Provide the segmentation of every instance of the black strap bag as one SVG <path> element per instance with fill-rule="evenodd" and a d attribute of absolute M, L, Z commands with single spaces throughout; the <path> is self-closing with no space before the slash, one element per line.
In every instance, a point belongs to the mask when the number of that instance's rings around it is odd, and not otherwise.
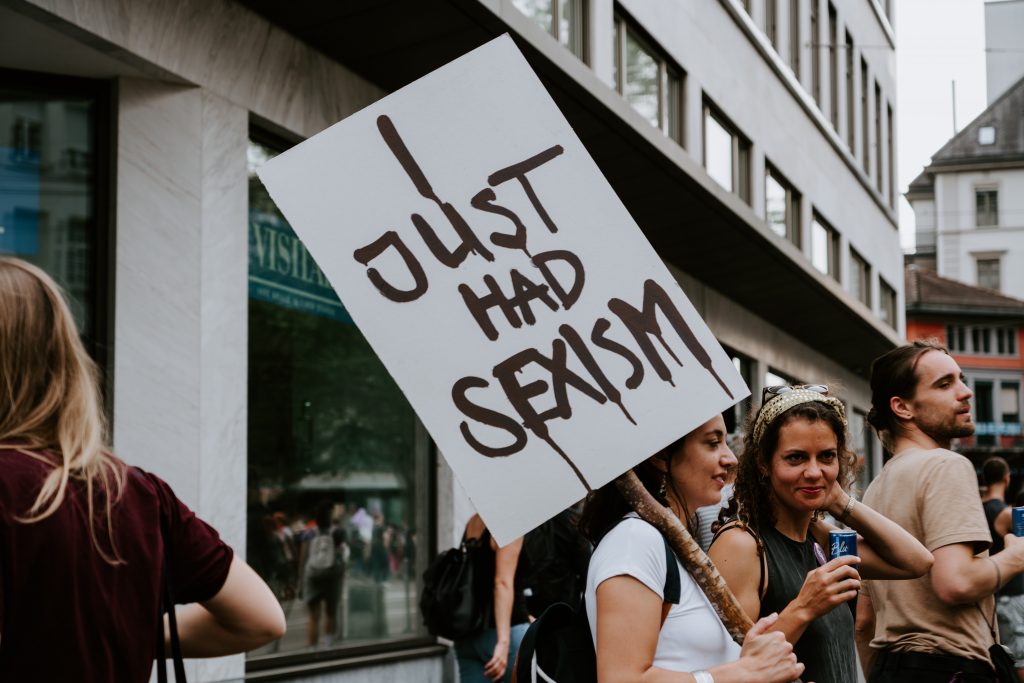
<path fill-rule="evenodd" d="M 457 640 L 477 634 L 486 628 L 493 604 L 493 562 L 486 561 L 490 555 L 490 534 L 486 531 L 477 539 L 464 539 L 458 548 L 453 548 L 439 554 L 429 565 L 423 576 L 423 589 L 420 599 L 420 608 L 424 624 L 430 634 L 451 640 Z"/>

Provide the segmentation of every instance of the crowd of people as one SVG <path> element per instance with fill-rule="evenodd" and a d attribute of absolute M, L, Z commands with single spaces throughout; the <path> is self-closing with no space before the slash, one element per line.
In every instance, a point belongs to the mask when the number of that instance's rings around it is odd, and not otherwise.
<path fill-rule="evenodd" d="M 678 683 L 785 682 L 849 683 L 856 680 L 857 657 L 869 683 L 982 683 L 1024 681 L 1024 540 L 1011 532 L 1008 465 L 993 457 L 982 466 L 983 501 L 972 463 L 950 450 L 953 440 L 973 434 L 969 389 L 955 360 L 937 343 L 916 341 L 876 358 L 871 371 L 872 408 L 868 416 L 890 457 L 859 500 L 853 491 L 854 468 L 844 404 L 826 385 L 768 386 L 746 426 L 741 453 L 734 454 L 718 415 L 637 465 L 633 471 L 649 493 L 700 538 L 698 509 L 719 511 L 708 555 L 754 625 L 737 646 L 705 594 L 655 528 L 633 511 L 613 482 L 590 494 L 576 526 L 594 548 L 584 571 L 568 561 L 585 580 L 543 583 L 536 572 L 563 549 L 578 553 L 577 546 L 554 535 L 521 539 L 499 548 L 478 516 L 471 518 L 464 533 L 487 549 L 485 598 L 494 607 L 481 631 L 454 643 L 462 683 L 510 680 L 520 639 L 544 602 L 530 601 L 531 589 L 564 584 L 565 598 L 581 597 L 595 651 L 598 680 Z M 277 597 L 300 592 L 309 610 L 309 642 L 335 631 L 339 593 L 346 569 L 376 582 L 410 572 L 415 536 L 360 508 L 350 516 L 332 502 L 321 504 L 298 528 L 283 515 L 265 516 L 267 542 L 280 554 L 279 571 L 267 571 L 270 587 L 155 475 L 128 466 L 111 452 L 95 372 L 60 290 L 42 270 L 16 259 L 0 258 L 0 430 L 0 605 L 0 677 L 4 680 L 146 680 L 155 654 L 179 641 L 183 656 L 216 656 L 251 649 L 280 637 L 286 625 Z M 838 524 L 856 532 L 856 555 L 834 554 L 828 539 Z M 177 625 L 161 615 L 173 603 L 193 603 L 177 611 Z M 724 508 L 719 507 L 733 475 L 736 482 Z"/>
<path fill-rule="evenodd" d="M 844 404 L 825 384 L 766 387 L 759 408 L 749 418 L 738 457 L 729 446 L 723 418 L 715 417 L 636 466 L 633 471 L 650 494 L 679 518 L 695 538 L 710 535 L 708 555 L 753 623 L 741 646 L 734 643 L 708 598 L 675 557 L 666 554 L 666 541 L 658 530 L 633 511 L 613 482 L 592 493 L 584 503 L 578 530 L 594 544 L 582 597 L 595 649 L 598 680 L 718 683 L 733 681 L 847 683 L 858 680 L 858 662 L 869 683 L 1024 682 L 1024 541 L 1010 533 L 1010 509 L 1005 500 L 1010 468 L 998 457 L 983 466 L 984 505 L 972 463 L 949 449 L 955 439 L 973 434 L 969 389 L 955 360 L 939 343 L 919 341 L 893 350 L 874 361 L 871 378 L 872 406 L 868 418 L 886 449 L 887 464 L 859 499 L 854 486 L 856 456 L 852 451 Z M 494 615 L 483 634 L 456 645 L 462 683 L 509 680 L 520 635 L 534 616 L 519 603 L 518 592 L 526 585 L 516 563 L 527 562 L 521 540 L 495 550 Z M 841 526 L 856 532 L 856 555 L 831 556 L 828 534 Z M 682 587 L 668 594 L 671 561 L 676 561 Z M 487 533 L 478 518 L 473 519 L 466 534 Z"/>

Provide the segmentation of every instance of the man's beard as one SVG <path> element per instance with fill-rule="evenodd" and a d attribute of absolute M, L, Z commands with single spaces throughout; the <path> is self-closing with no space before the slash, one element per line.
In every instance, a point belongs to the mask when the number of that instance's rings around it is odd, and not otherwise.
<path fill-rule="evenodd" d="M 973 436 L 976 430 L 976 425 L 972 422 L 960 422 L 959 419 L 960 414 L 956 414 L 949 419 L 932 422 L 929 420 L 924 420 L 918 425 L 924 433 L 939 441 L 944 441 L 959 438 Z"/>

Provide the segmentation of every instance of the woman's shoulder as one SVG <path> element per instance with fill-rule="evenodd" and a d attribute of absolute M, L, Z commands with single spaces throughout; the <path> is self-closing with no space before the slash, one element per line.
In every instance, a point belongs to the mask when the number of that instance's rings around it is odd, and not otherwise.
<path fill-rule="evenodd" d="M 727 553 L 731 555 L 757 555 L 762 542 L 756 531 L 750 527 L 733 522 L 724 527 L 716 533 L 709 550 L 713 549 L 721 553 Z"/>

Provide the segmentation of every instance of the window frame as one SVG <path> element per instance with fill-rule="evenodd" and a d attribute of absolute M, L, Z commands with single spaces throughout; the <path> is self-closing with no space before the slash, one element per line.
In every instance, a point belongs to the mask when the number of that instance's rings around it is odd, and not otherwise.
<path fill-rule="evenodd" d="M 897 293 L 895 288 L 887 283 L 884 278 L 879 277 L 879 317 L 893 329 L 898 329 L 898 318 Z"/>
<path fill-rule="evenodd" d="M 425 648 L 434 648 L 439 655 L 449 649 L 438 644 L 436 638 L 426 633 L 421 635 L 386 637 L 371 642 L 361 641 L 353 645 L 337 644 L 322 650 L 304 649 L 245 656 L 245 674 L 287 669 L 297 674 L 310 674 L 351 667 L 354 660 L 364 663 L 384 664 L 408 659 L 411 651 L 422 653 Z M 438 517 L 439 483 L 437 477 L 439 455 L 436 445 L 414 410 L 414 424 L 413 465 L 416 471 L 414 480 L 420 483 L 410 497 L 410 504 L 416 511 L 419 532 L 422 540 L 417 548 L 418 560 L 423 566 L 436 556 L 442 544 L 438 536 Z M 255 143 L 283 152 L 301 142 L 303 138 L 282 130 L 252 114 L 246 144 Z M 421 573 L 417 564 L 414 581 L 421 582 Z M 246 452 L 246 471 L 249 472 L 249 456 Z M 249 509 L 245 512 L 247 528 L 249 523 Z M 418 619 L 418 610 L 414 609 L 412 619 Z"/>
<path fill-rule="evenodd" d="M 555 41 L 585 64 L 590 65 L 589 8 L 589 0 L 568 0 L 568 2 L 575 4 L 578 10 L 576 23 L 579 37 L 579 52 L 573 49 L 572 41 L 562 42 L 559 32 L 562 9 L 560 0 L 551 0 L 551 26 L 545 26 L 539 22 L 532 16 L 516 5 L 515 0 L 512 0 L 512 6 L 551 36 Z"/>
<path fill-rule="evenodd" d="M 975 227 L 980 228 L 990 228 L 999 227 L 999 204 L 998 200 L 999 188 L 992 186 L 978 186 L 974 188 L 975 200 Z M 983 214 L 979 207 L 983 196 L 989 198 Z M 986 223 L 981 219 L 984 214 Z"/>
<path fill-rule="evenodd" d="M 825 245 L 827 270 L 823 271 L 814 266 L 817 271 L 837 281 L 841 281 L 840 252 L 840 234 L 817 210 L 812 209 L 810 259 L 813 266 L 815 257 L 814 250 L 814 237 L 813 233 L 816 224 L 825 231 L 826 239 Z"/>
<path fill-rule="evenodd" d="M 751 142 L 713 102 L 705 95 L 703 99 L 702 126 L 702 165 L 707 173 L 708 130 L 707 121 L 710 116 L 724 130 L 731 136 L 732 179 L 732 192 L 749 205 L 751 201 Z"/>
<path fill-rule="evenodd" d="M 881 86 L 877 78 L 874 82 L 874 92 L 875 98 L 874 105 L 874 116 L 875 138 L 874 145 L 875 155 L 876 187 L 879 193 L 883 194 L 883 160 L 882 137 L 882 111 L 881 107 L 882 95 Z"/>
<path fill-rule="evenodd" d="M 1001 258 L 989 256 L 979 256 L 975 258 L 976 284 L 979 287 L 1001 291 Z M 983 276 L 983 263 L 986 268 L 991 268 L 993 270 L 985 273 L 985 283 L 982 282 Z M 995 287 L 990 283 L 994 271 L 994 277 Z"/>
<path fill-rule="evenodd" d="M 771 224 L 768 219 L 768 194 L 767 185 L 770 179 L 780 185 L 785 193 L 785 234 L 780 236 L 792 243 L 798 249 L 802 249 L 802 224 L 801 207 L 802 195 L 775 166 L 766 160 L 765 165 L 765 220 L 771 229 Z"/>
<path fill-rule="evenodd" d="M 798 81 L 800 80 L 801 54 L 801 33 L 800 10 L 800 0 L 790 0 L 789 5 L 790 55 L 789 63 L 793 73 Z"/>
<path fill-rule="evenodd" d="M 871 307 L 871 296 L 872 292 L 871 281 L 871 270 L 870 263 L 855 249 L 851 246 L 849 249 L 850 261 L 850 274 L 859 273 L 861 277 L 859 291 L 851 291 L 855 298 L 869 308 Z"/>
<path fill-rule="evenodd" d="M 839 25 L 837 11 L 834 3 L 830 0 L 827 5 L 828 35 L 829 43 L 828 47 L 829 53 L 829 72 L 830 82 L 829 86 L 830 104 L 830 121 L 834 130 L 839 132 L 839 62 L 838 53 Z"/>
<path fill-rule="evenodd" d="M 614 13 L 614 86 L 617 93 L 625 99 L 626 71 L 624 67 L 627 35 L 639 45 L 658 65 L 658 125 L 641 116 L 670 139 L 674 140 L 681 148 L 686 149 L 685 102 L 685 93 L 686 73 L 650 35 L 624 10 L 616 5 Z M 640 113 L 630 104 L 631 108 Z M 676 115 L 673 120 L 673 111 Z"/>
<path fill-rule="evenodd" d="M 88 353 L 99 368 L 105 410 L 109 423 L 113 428 L 114 358 L 114 272 L 116 240 L 116 226 L 113 213 L 115 189 L 116 94 L 113 81 L 0 68 L 0 81 L 4 88 L 43 98 L 80 98 L 90 101 L 93 117 L 90 141 L 93 153 L 89 165 L 92 181 L 93 230 L 88 232 L 88 242 L 92 257 L 88 277 L 92 292 L 89 303 L 92 308 L 91 325 L 81 332 L 81 338 Z"/>
<path fill-rule="evenodd" d="M 860 67 L 861 109 L 861 119 L 862 139 L 861 143 L 862 161 L 862 167 L 866 175 L 870 175 L 870 116 L 869 93 L 869 74 L 867 62 L 862 53 Z"/>
<path fill-rule="evenodd" d="M 851 153 L 855 154 L 856 150 L 855 138 L 856 130 L 855 111 L 856 107 L 855 96 L 855 52 L 854 39 L 847 29 L 845 33 L 846 65 L 846 75 L 845 83 L 847 100 L 846 104 L 847 126 L 846 124 L 847 146 Z"/>

